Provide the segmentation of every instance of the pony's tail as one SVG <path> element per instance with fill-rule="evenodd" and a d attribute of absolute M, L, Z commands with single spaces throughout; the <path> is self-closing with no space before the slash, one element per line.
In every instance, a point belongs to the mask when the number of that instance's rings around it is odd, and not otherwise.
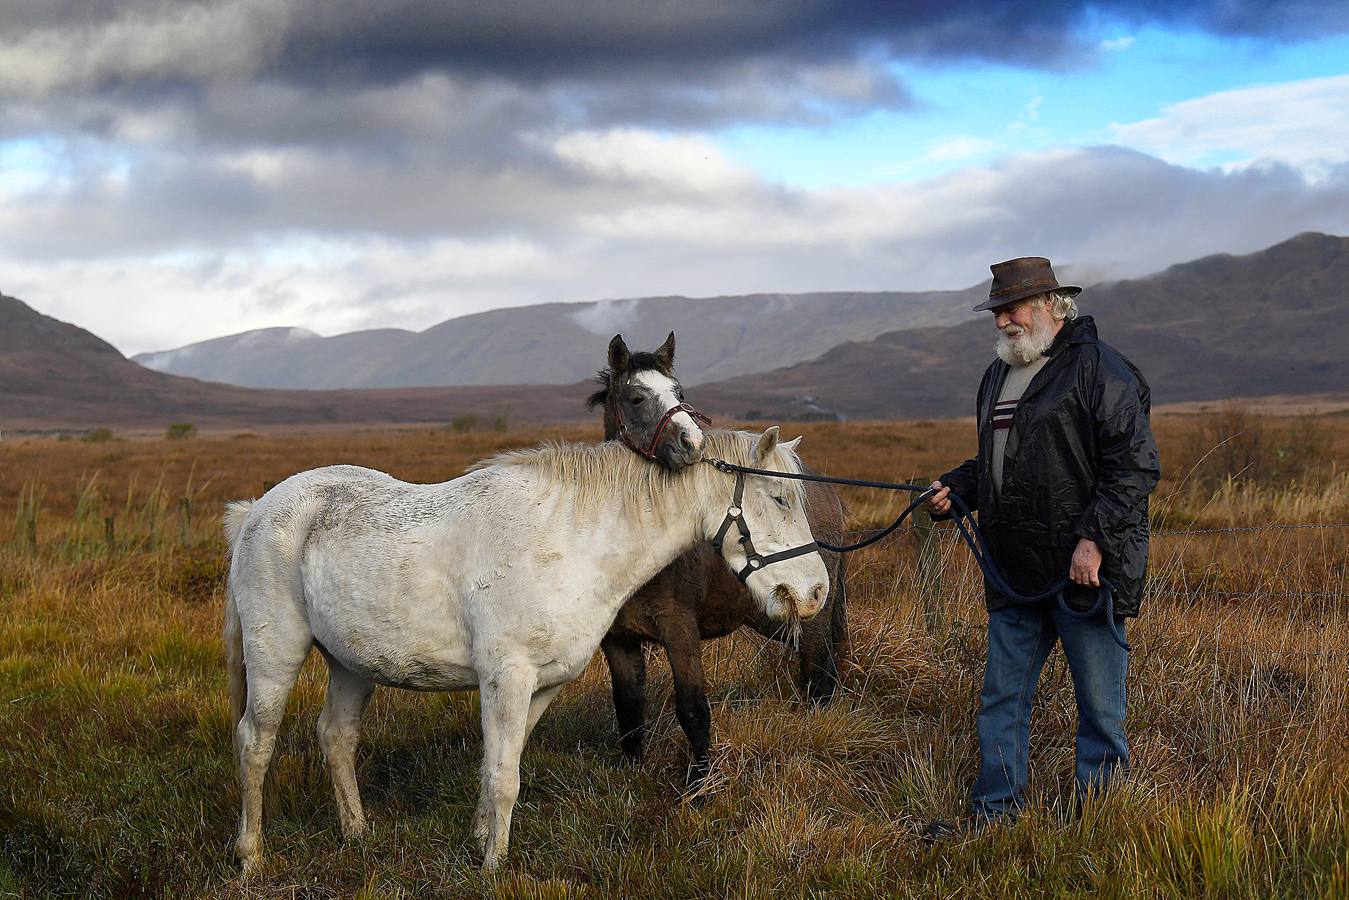
<path fill-rule="evenodd" d="M 237 726 L 243 715 L 246 702 L 246 674 L 240 621 L 235 603 L 233 590 L 228 588 L 227 593 L 223 633 L 231 710 L 231 727 Z"/>
<path fill-rule="evenodd" d="M 227 587 L 223 634 L 231 712 L 231 736 L 233 737 L 246 709 L 247 697 L 247 680 L 241 624 L 232 582 Z M 231 559 L 240 539 L 245 520 L 255 501 L 237 501 L 227 505 L 223 523 L 230 546 Z M 271 765 L 265 775 L 262 792 L 264 818 L 270 817 L 277 801 L 276 765 Z"/>
<path fill-rule="evenodd" d="M 243 528 L 244 522 L 255 501 L 247 500 L 228 503 L 223 519 L 223 524 L 226 536 L 232 551 L 237 544 Z"/>
<path fill-rule="evenodd" d="M 232 584 L 227 587 L 223 632 L 228 682 L 231 706 L 231 726 L 236 727 L 244 714 L 247 692 L 247 684 L 241 625 Z M 224 518 L 224 526 L 232 555 L 242 532 L 244 521 L 252 505 L 252 501 L 241 501 L 228 504 Z"/>

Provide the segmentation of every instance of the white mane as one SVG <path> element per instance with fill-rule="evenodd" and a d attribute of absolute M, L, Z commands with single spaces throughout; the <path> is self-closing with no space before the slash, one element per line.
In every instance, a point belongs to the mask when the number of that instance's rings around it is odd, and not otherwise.
<path fill-rule="evenodd" d="M 578 508 L 593 508 L 600 505 L 637 502 L 653 510 L 661 520 L 672 507 L 684 508 L 694 496 L 721 489 L 727 476 L 708 465 L 696 465 L 683 472 L 673 473 L 638 456 L 620 442 L 611 441 L 598 444 L 552 442 L 533 448 L 508 451 L 475 464 L 469 471 L 508 466 L 525 466 L 540 472 L 540 491 L 549 492 L 556 484 L 565 484 L 575 492 Z M 766 462 L 753 458 L 758 435 L 744 431 L 706 430 L 704 454 L 733 464 L 796 473 L 802 468 L 796 452 L 780 443 Z M 784 496 L 791 498 L 800 495 L 800 481 L 775 479 Z"/>

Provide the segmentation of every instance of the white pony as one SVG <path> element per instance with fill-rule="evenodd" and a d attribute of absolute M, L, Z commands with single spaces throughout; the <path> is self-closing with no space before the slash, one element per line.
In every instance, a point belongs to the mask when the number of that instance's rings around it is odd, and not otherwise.
<path fill-rule="evenodd" d="M 537 720 L 560 689 L 586 666 L 625 600 L 679 554 L 718 533 L 731 505 L 734 477 L 705 464 L 674 475 L 614 442 L 597 445 L 554 445 L 499 455 L 449 483 L 407 484 L 378 471 L 352 466 L 325 467 L 293 475 L 255 502 L 231 504 L 225 522 L 232 550 L 224 633 L 243 806 L 234 854 L 248 871 L 261 857 L 262 786 L 287 698 L 312 647 L 317 646 L 329 666 L 328 692 L 316 731 L 333 779 L 344 839 L 359 836 L 365 824 L 353 766 L 360 717 L 376 684 L 436 692 L 475 688 L 481 691 L 483 746 L 480 795 L 473 826 L 488 871 L 497 867 L 506 853 L 523 745 Z M 742 510 L 758 553 L 766 555 L 812 542 L 797 481 L 746 475 Z M 753 570 L 746 584 L 765 614 L 778 620 L 818 613 L 828 593 L 827 569 L 816 551 Z M 705 452 L 737 464 L 800 472 L 794 441 L 780 444 L 776 426 L 758 436 L 743 432 L 707 431 Z M 737 571 L 750 569 L 740 542 L 727 540 L 722 555 Z"/>

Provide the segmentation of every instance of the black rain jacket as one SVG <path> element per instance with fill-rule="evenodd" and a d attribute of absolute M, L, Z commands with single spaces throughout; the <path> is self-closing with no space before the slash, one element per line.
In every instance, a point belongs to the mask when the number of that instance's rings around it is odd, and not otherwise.
<path fill-rule="evenodd" d="M 978 455 L 939 479 L 977 513 L 995 562 L 1013 589 L 1023 595 L 1041 594 L 1067 575 L 1075 546 L 1083 536 L 1097 542 L 1104 556 L 1101 572 L 1115 587 L 1115 615 L 1138 616 L 1143 591 L 1149 546 L 1148 497 L 1160 478 L 1159 458 L 1150 426 L 1150 389 L 1140 372 L 1122 355 L 1099 339 L 1091 316 L 1065 324 L 1017 406 L 1006 446 L 1001 497 L 995 498 L 990 461 L 993 446 L 992 411 L 1010 366 L 996 359 L 983 375 L 977 395 Z M 1064 598 L 1075 609 L 1087 609 L 1096 599 L 1096 589 L 1070 584 Z M 986 603 L 990 612 L 1012 603 L 986 583 Z"/>

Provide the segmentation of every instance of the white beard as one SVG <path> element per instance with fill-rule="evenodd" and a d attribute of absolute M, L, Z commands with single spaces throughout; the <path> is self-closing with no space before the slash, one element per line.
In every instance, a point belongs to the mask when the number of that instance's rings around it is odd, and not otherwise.
<path fill-rule="evenodd" d="M 1043 356 L 1052 344 L 1055 336 L 1054 330 L 1042 316 L 1037 313 L 1030 328 L 1025 329 L 1015 325 L 1008 325 L 999 335 L 995 347 L 998 357 L 1010 366 L 1024 366 L 1034 362 Z"/>

